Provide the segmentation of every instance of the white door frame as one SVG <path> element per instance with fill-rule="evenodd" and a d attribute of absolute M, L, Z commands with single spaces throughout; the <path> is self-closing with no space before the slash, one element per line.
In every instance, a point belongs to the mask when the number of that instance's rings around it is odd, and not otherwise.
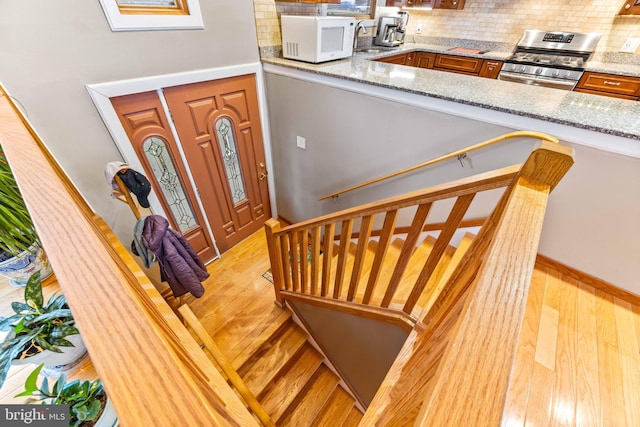
<path fill-rule="evenodd" d="M 125 162 L 137 170 L 144 170 L 110 100 L 113 97 L 133 94 L 143 92 L 156 91 L 165 110 L 166 118 L 170 117 L 162 90 L 164 88 L 249 74 L 255 74 L 262 132 L 267 170 L 273 171 L 273 161 L 272 157 L 269 124 L 265 94 L 264 76 L 261 63 L 257 62 L 233 66 L 200 70 L 117 81 L 86 85 L 88 92 Z M 220 256 L 212 231 L 195 184 L 192 172 L 186 159 L 180 139 L 173 122 L 169 120 L 170 127 L 179 149 L 182 162 L 185 166 L 191 187 L 194 189 L 200 210 L 206 223 L 206 227 L 214 244 L 217 255 Z M 274 174 L 270 173 L 267 177 L 272 216 L 277 217 L 275 191 Z M 167 216 L 156 195 L 152 192 L 149 197 L 150 209 L 153 213 Z"/>

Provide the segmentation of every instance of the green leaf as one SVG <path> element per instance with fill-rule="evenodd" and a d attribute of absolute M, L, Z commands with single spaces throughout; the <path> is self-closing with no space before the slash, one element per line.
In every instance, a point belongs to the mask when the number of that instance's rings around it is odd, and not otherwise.
<path fill-rule="evenodd" d="M 80 333 L 78 329 L 76 327 L 64 324 L 60 326 L 55 328 L 50 332 L 49 336 L 52 338 L 61 338 L 72 335 L 76 335 Z"/>
<path fill-rule="evenodd" d="M 39 345 L 46 350 L 47 350 L 58 353 L 62 353 L 62 350 L 54 346 L 47 341 L 43 338 L 39 336 L 35 336 L 35 342 Z"/>
<path fill-rule="evenodd" d="M 36 391 L 40 391 L 38 386 L 37 383 L 38 376 L 44 365 L 40 364 L 37 368 L 33 370 L 27 378 L 25 382 L 25 391 L 19 394 L 13 397 L 32 396 Z"/>
<path fill-rule="evenodd" d="M 75 347 L 74 344 L 67 340 L 63 338 L 52 338 L 50 334 L 48 341 L 51 345 L 61 347 Z"/>
<path fill-rule="evenodd" d="M 15 322 L 22 318 L 22 315 L 17 314 L 9 317 L 0 318 L 0 331 L 6 331 L 12 329 Z"/>
<path fill-rule="evenodd" d="M 30 323 L 39 323 L 59 318 L 60 319 L 72 318 L 71 310 L 67 309 L 59 309 L 53 311 L 44 313 L 39 315 L 30 321 Z"/>
<path fill-rule="evenodd" d="M 11 306 L 15 313 L 20 314 L 27 314 L 35 311 L 34 310 L 31 306 L 21 302 L 13 302 L 12 301 Z"/>
<path fill-rule="evenodd" d="M 25 302 L 32 301 L 37 308 L 42 308 L 43 303 L 43 299 L 42 288 L 40 278 L 40 271 L 36 271 L 35 273 L 31 275 L 27 282 L 25 289 L 24 298 Z"/>
<path fill-rule="evenodd" d="M 16 334 L 17 335 L 24 331 L 25 329 L 24 325 L 25 321 L 25 317 L 21 318 L 17 325 L 14 327 L 14 331 Z"/>
<path fill-rule="evenodd" d="M 53 396 L 54 395 L 59 396 L 63 389 L 65 388 L 66 384 L 66 375 L 62 374 L 57 380 L 52 391 Z"/>

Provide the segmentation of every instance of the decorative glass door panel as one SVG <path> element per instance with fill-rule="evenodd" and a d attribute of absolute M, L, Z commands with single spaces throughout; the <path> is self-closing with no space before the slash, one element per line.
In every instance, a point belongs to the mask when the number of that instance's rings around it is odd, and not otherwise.
<path fill-rule="evenodd" d="M 234 204 L 236 204 L 246 199 L 246 193 L 241 170 L 237 149 L 236 140 L 231 121 L 227 117 L 223 117 L 217 120 L 215 127 L 225 167 L 226 173 Z"/>
<path fill-rule="evenodd" d="M 198 225 L 194 212 L 188 199 L 183 185 L 178 174 L 174 163 L 168 150 L 166 142 L 160 138 L 155 136 L 147 138 L 144 142 L 142 147 L 152 171 L 155 179 L 162 191 L 165 199 L 171 211 L 172 216 L 179 227 L 182 233 Z"/>

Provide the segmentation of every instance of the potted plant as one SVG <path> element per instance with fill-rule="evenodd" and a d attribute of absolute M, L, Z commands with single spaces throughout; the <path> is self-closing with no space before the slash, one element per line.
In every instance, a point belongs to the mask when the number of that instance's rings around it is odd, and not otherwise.
<path fill-rule="evenodd" d="M 32 273 L 38 270 L 42 270 L 42 278 L 46 277 L 51 274 L 51 267 L 41 246 L 32 221 L 23 199 L 18 188 L 4 153 L 0 146 L 0 274 L 8 278 L 11 284 L 18 286 L 24 286 Z"/>
<path fill-rule="evenodd" d="M 16 314 L 9 317 L 0 317 L 0 331 L 8 331 L 7 335 L 0 345 L 0 388 L 3 385 L 11 364 L 31 363 L 36 364 L 43 363 L 49 368 L 59 369 L 72 364 L 81 358 L 87 351 L 75 325 L 74 319 L 63 295 L 54 294 L 45 305 L 44 301 L 39 272 L 35 272 L 29 279 L 25 287 L 24 298 L 25 302 L 14 302 L 10 305 Z"/>
<path fill-rule="evenodd" d="M 37 383 L 37 378 L 44 365 L 39 365 L 29 376 L 25 382 L 25 390 L 14 397 L 31 397 L 28 403 L 41 402 L 45 404 L 64 404 L 69 405 L 70 411 L 69 427 L 84 426 L 94 426 L 98 427 L 115 425 L 117 418 L 115 412 L 108 399 L 100 378 L 94 381 L 78 380 L 68 382 L 64 374 L 59 377 L 50 390 L 47 378 L 43 379 L 39 387 Z"/>

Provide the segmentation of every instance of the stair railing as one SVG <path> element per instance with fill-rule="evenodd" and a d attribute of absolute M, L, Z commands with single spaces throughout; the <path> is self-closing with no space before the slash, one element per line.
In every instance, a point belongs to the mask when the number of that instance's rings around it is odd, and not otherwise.
<path fill-rule="evenodd" d="M 518 138 L 534 138 L 554 143 L 559 143 L 558 139 L 552 136 L 540 132 L 530 131 L 515 131 L 460 149 L 434 159 L 385 175 L 372 179 L 338 191 L 321 197 L 320 201 L 331 198 L 338 197 L 343 194 L 386 180 L 399 176 L 454 158 L 464 158 L 468 153 L 502 142 Z"/>
<path fill-rule="evenodd" d="M 479 194 L 505 188 L 512 182 L 520 167 L 516 165 L 495 171 L 335 213 L 282 228 L 277 220 L 269 220 L 265 225 L 276 298 L 280 304 L 286 299 L 301 300 L 318 306 L 330 306 L 336 309 L 382 320 L 410 330 L 435 294 L 445 252 L 474 200 Z M 431 211 L 438 211 L 440 216 L 447 216 L 444 225 L 427 256 L 417 261 L 421 268 L 417 271 L 408 271 L 409 264 L 415 267 L 418 247 L 428 225 L 427 220 Z M 397 221 L 401 217 L 410 223 L 402 242 L 394 241 Z M 375 222 L 383 224 L 374 250 L 370 249 L 370 239 Z M 384 273 L 382 268 L 391 258 L 395 264 L 392 274 Z M 340 239 L 333 241 L 336 229 L 340 230 Z M 356 225 L 359 230 L 354 240 L 352 233 Z M 403 285 L 408 279 L 413 283 L 410 287 Z"/>
<path fill-rule="evenodd" d="M 122 425 L 143 425 L 166 426 L 184 425 L 213 426 L 258 426 L 257 422 L 202 350 L 136 262 L 104 222 L 96 216 L 34 130 L 0 85 L 0 141 L 61 288 L 71 309 L 94 366 L 103 383 Z"/>

